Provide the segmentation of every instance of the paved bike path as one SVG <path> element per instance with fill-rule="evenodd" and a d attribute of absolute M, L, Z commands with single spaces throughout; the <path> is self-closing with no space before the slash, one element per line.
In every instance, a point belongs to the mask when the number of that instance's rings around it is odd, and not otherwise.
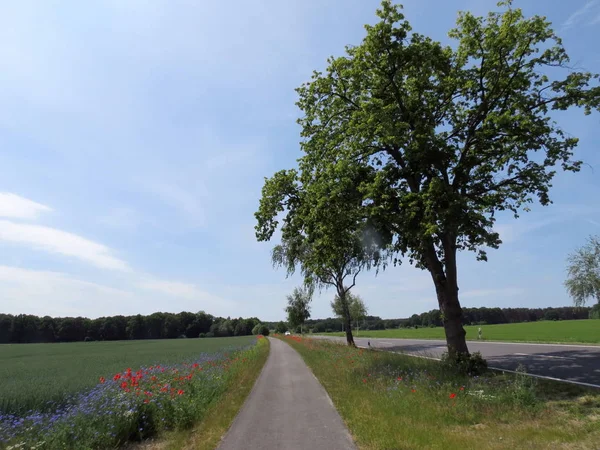
<path fill-rule="evenodd" d="M 254 450 L 263 449 L 286 450 L 355 450 L 356 448 L 349 433 L 326 392 L 296 351 L 286 343 L 278 339 L 270 339 L 270 355 L 254 387 L 231 427 L 218 448 L 220 450 Z"/>

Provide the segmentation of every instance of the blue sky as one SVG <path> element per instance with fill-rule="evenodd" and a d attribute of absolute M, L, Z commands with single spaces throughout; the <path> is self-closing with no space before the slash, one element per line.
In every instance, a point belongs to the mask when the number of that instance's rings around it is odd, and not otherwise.
<path fill-rule="evenodd" d="M 229 1 L 219 2 L 181 0 L 80 2 L 74 1 L 23 1 L 0 4 L 0 294 L 0 312 L 84 316 L 204 310 L 215 315 L 258 316 L 265 320 L 282 320 L 285 297 L 299 281 L 271 268 L 269 253 L 273 244 L 254 242 L 254 217 L 264 177 L 293 166 L 300 153 L 294 88 L 310 78 L 312 70 L 324 68 L 327 56 L 342 54 L 344 45 L 359 43 L 364 34 L 362 24 L 374 22 L 378 0 Z M 572 304 L 563 287 L 566 255 L 593 233 L 600 233 L 600 131 L 598 114 L 586 117 L 576 110 L 557 117 L 565 130 L 581 139 L 577 155 L 589 164 L 578 174 L 559 174 L 554 182 L 552 207 L 536 208 L 518 220 L 503 215 L 497 225 L 504 242 L 500 250 L 489 252 L 489 263 L 477 263 L 473 254 L 460 254 L 459 287 L 463 306 L 545 307 Z M 406 265 L 359 277 L 356 290 L 365 300 L 372 314 L 401 318 L 437 307 L 429 274 Z M 600 0 L 568 2 L 514 1 L 528 13 L 547 15 L 561 35 L 574 64 L 600 73 Z M 497 2 L 486 0 L 405 0 L 405 13 L 415 30 L 444 42 L 459 9 L 484 14 Z M 329 302 L 334 292 L 324 292 L 313 301 L 313 317 L 331 316 Z"/>

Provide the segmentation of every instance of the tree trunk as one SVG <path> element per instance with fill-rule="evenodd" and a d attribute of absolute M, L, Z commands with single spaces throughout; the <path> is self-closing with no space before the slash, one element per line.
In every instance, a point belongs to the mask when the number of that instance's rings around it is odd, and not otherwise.
<path fill-rule="evenodd" d="M 469 355 L 469 352 L 466 341 L 466 332 L 462 325 L 462 309 L 459 302 L 458 293 L 456 258 L 456 243 L 450 238 L 446 237 L 444 244 L 444 265 L 439 259 L 432 244 L 426 251 L 426 257 L 427 267 L 432 277 L 435 286 L 439 307 L 442 314 L 449 356 L 455 360 L 459 354 Z"/>
<path fill-rule="evenodd" d="M 349 346 L 356 347 L 353 337 L 351 325 L 350 318 L 345 318 L 346 324 L 346 335 L 347 345 Z"/>
<path fill-rule="evenodd" d="M 342 306 L 343 318 L 345 329 L 347 344 L 349 346 L 356 347 L 353 337 L 352 330 L 351 317 L 349 307 L 347 303 L 346 296 L 346 290 L 342 283 L 338 283 L 337 289 L 338 295 Z"/>

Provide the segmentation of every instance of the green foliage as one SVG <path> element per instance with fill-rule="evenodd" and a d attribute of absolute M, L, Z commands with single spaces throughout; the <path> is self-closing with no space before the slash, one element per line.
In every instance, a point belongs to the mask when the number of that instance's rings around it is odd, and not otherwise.
<path fill-rule="evenodd" d="M 288 327 L 286 323 L 282 321 L 279 321 L 276 326 L 275 331 L 280 334 L 285 333 L 288 329 Z"/>
<path fill-rule="evenodd" d="M 303 172 L 336 171 L 348 181 L 358 170 L 367 173 L 361 186 L 371 217 L 379 219 L 397 239 L 393 247 L 402 252 L 408 251 L 417 263 L 428 266 L 427 246 L 434 243 L 440 257 L 450 249 L 447 242 L 454 241 L 457 249 L 475 250 L 484 258 L 483 246 L 497 247 L 501 240 L 492 229 L 494 212 L 508 209 L 516 213 L 536 196 L 542 204 L 549 204 L 548 190 L 557 162 L 565 170 L 578 171 L 581 163 L 571 160 L 578 139 L 569 137 L 548 117 L 550 111 L 582 106 L 587 114 L 600 103 L 600 88 L 589 86 L 599 75 L 568 70 L 569 57 L 547 20 L 541 16 L 524 17 L 522 11 L 507 6 L 504 12 L 494 12 L 485 17 L 475 17 L 469 12 L 460 13 L 456 27 L 448 35 L 456 42 L 453 49 L 412 31 L 399 7 L 385 0 L 377 13 L 381 21 L 373 26 L 366 26 L 367 35 L 359 46 L 346 47 L 346 56 L 330 59 L 326 73 L 316 72 L 312 80 L 298 89 L 300 97 L 298 104 L 305 114 L 301 119 L 304 156 L 299 164 Z M 559 77 L 560 70 L 548 69 L 565 68 L 566 76 Z M 532 158 L 532 152 L 540 153 L 541 158 Z"/>
<path fill-rule="evenodd" d="M 359 295 L 348 292 L 345 296 L 345 300 L 347 303 L 347 307 L 352 321 L 356 323 L 366 317 L 367 313 L 367 308 L 362 299 Z M 344 318 L 344 305 L 339 295 L 336 295 L 334 299 L 331 303 L 332 310 L 337 317 Z"/>
<path fill-rule="evenodd" d="M 556 311 L 552 310 L 549 310 L 544 313 L 543 319 L 546 320 L 556 321 L 559 320 L 559 315 Z"/>
<path fill-rule="evenodd" d="M 592 307 L 589 313 L 589 318 L 592 319 L 600 319 L 600 303 L 598 303 Z"/>
<path fill-rule="evenodd" d="M 310 304 L 312 300 L 312 290 L 306 288 L 296 287 L 291 295 L 287 295 L 288 306 L 286 307 L 287 321 L 292 328 L 302 326 L 307 319 L 310 318 Z"/>
<path fill-rule="evenodd" d="M 260 321 L 256 318 L 219 318 L 201 311 L 197 313 L 183 312 L 178 314 L 166 313 L 154 313 L 148 316 L 137 315 L 127 317 L 123 316 L 103 317 L 92 319 L 77 317 L 52 318 L 48 316 L 42 317 L 22 314 L 18 315 L 0 314 L 0 343 L 20 343 L 55 342 L 136 340 L 145 339 L 168 339 L 182 337 L 195 338 L 201 333 L 222 337 L 250 335 L 255 324 Z"/>
<path fill-rule="evenodd" d="M 265 324 L 259 323 L 252 330 L 252 334 L 255 335 L 259 335 L 268 336 L 270 333 L 269 327 Z"/>
<path fill-rule="evenodd" d="M 325 72 L 315 72 L 311 81 L 302 85 L 298 90 L 303 157 L 299 160 L 299 171 L 281 172 L 265 184 L 257 229 L 259 240 L 271 235 L 276 225 L 275 216 L 284 211 L 283 240 L 296 245 L 304 240 L 304 233 L 316 233 L 318 239 L 308 241 L 319 251 L 326 242 L 328 250 L 323 254 L 336 257 L 352 248 L 352 230 L 363 229 L 376 236 L 378 243 L 432 273 L 447 328 L 453 328 L 451 352 L 454 346 L 465 352 L 457 284 L 456 251 L 473 250 L 481 261 L 486 259 L 485 247 L 497 248 L 501 242 L 493 227 L 497 211 L 512 211 L 516 216 L 536 199 L 543 205 L 550 204 L 549 189 L 557 167 L 577 173 L 582 163 L 573 159 L 577 138 L 566 135 L 551 117 L 552 112 L 581 107 L 586 115 L 600 107 L 599 75 L 570 69 L 567 52 L 544 16 L 525 17 L 521 9 L 512 8 L 510 1 L 502 2 L 503 10 L 479 18 L 468 12 L 460 13 L 455 28 L 448 34 L 454 42 L 448 47 L 413 31 L 397 5 L 385 0 L 377 13 L 380 22 L 366 26 L 366 36 L 359 45 L 346 47 L 346 56 L 330 58 Z M 311 273 L 329 267 L 330 258 L 315 258 Z"/>
<path fill-rule="evenodd" d="M 487 371 L 487 361 L 482 356 L 480 352 L 475 352 L 469 355 L 461 353 L 458 353 L 454 355 L 450 355 L 447 351 L 442 354 L 441 360 L 442 364 L 448 369 L 459 374 L 471 376 L 481 375 Z"/>
<path fill-rule="evenodd" d="M 584 305 L 588 299 L 596 300 L 600 304 L 600 237 L 593 236 L 588 239 L 588 243 L 569 256 L 568 261 L 568 279 L 564 282 L 569 294 L 573 299 L 575 305 L 580 306 Z"/>
<path fill-rule="evenodd" d="M 513 402 L 523 407 L 532 407 L 537 405 L 538 401 L 536 394 L 537 380 L 527 374 L 524 366 L 520 365 L 519 366 L 516 371 L 517 373 L 514 378 L 514 383 L 512 388 L 508 393 L 508 395 Z"/>

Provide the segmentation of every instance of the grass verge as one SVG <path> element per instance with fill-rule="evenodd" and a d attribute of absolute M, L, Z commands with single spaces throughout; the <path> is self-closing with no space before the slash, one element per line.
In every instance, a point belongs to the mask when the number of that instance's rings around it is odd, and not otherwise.
<path fill-rule="evenodd" d="M 327 391 L 361 449 L 462 449 L 466 448 L 489 449 L 519 448 L 542 449 L 596 449 L 600 440 L 600 392 L 578 387 L 533 379 L 524 375 L 502 375 L 490 373 L 480 377 L 464 377 L 452 374 L 438 362 L 414 358 L 404 355 L 350 348 L 343 345 L 293 336 L 283 339 L 297 350 Z"/>
<path fill-rule="evenodd" d="M 517 342 L 550 343 L 579 344 L 588 344 L 600 345 L 600 321 L 595 319 L 587 320 L 546 321 L 489 325 L 473 325 L 465 326 L 468 340 L 477 340 L 479 326 L 482 330 L 483 341 Z M 434 327 L 434 328 L 370 330 L 356 332 L 354 337 L 389 338 L 418 339 L 434 339 L 445 340 L 444 327 Z M 345 336 L 344 332 L 328 333 L 326 334 L 337 336 Z"/>
<path fill-rule="evenodd" d="M 134 446 L 136 450 L 178 450 L 182 449 L 209 450 L 215 449 L 235 418 L 253 387 L 268 357 L 269 351 L 269 343 L 267 339 L 261 339 L 257 346 L 247 354 L 247 362 L 231 372 L 226 384 L 226 389 L 224 394 L 209 406 L 203 419 L 190 430 L 184 430 L 168 433 L 155 440 Z"/>

